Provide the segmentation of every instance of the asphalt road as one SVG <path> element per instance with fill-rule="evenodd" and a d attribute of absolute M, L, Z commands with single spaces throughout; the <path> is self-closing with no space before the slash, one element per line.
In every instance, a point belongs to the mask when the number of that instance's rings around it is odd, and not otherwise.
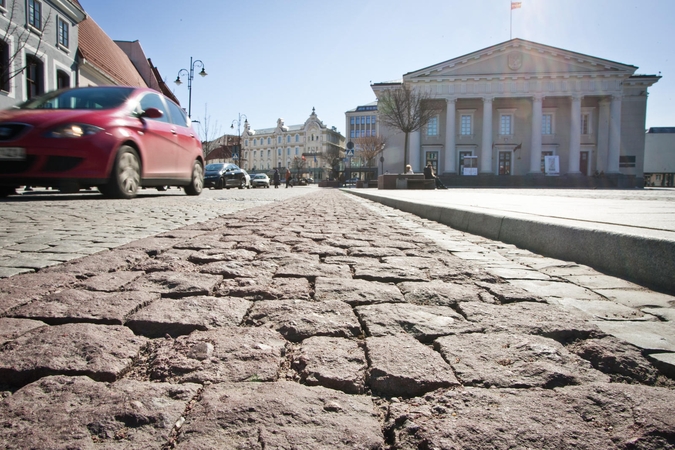
<path fill-rule="evenodd" d="M 0 200 L 0 278 L 33 271 L 116 247 L 146 237 L 195 223 L 203 222 L 218 216 L 307 194 L 318 189 L 316 185 L 287 188 L 252 189 L 206 190 L 198 197 L 190 197 L 176 187 L 163 192 L 152 189 L 141 190 L 138 197 L 132 200 L 113 200 L 104 198 L 95 190 L 66 195 L 42 189 L 36 189 L 32 192 L 16 191 L 20 194 Z"/>

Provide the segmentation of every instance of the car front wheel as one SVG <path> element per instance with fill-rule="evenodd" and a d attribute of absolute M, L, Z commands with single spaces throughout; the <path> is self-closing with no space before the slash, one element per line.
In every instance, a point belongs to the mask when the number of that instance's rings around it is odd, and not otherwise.
<path fill-rule="evenodd" d="M 204 181 L 204 173 L 202 165 L 200 161 L 195 161 L 193 167 L 191 183 L 184 188 L 187 195 L 194 196 L 200 195 L 203 189 Z"/>
<path fill-rule="evenodd" d="M 140 183 L 140 179 L 141 167 L 139 158 L 135 150 L 131 147 L 126 145 L 119 148 L 108 185 L 103 189 L 103 193 L 109 197 L 130 199 L 136 196 Z"/>

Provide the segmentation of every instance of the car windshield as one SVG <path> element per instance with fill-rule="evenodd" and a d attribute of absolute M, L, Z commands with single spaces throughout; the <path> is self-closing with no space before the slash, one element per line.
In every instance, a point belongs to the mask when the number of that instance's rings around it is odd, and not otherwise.
<path fill-rule="evenodd" d="M 94 87 L 90 88 L 70 89 L 50 92 L 44 95 L 30 100 L 18 106 L 19 109 L 54 109 L 87 110 L 110 109 L 121 106 L 129 97 L 134 89 L 125 87 Z"/>
<path fill-rule="evenodd" d="M 206 165 L 205 170 L 210 171 L 219 171 L 223 169 L 224 168 L 227 170 L 236 170 L 237 166 L 233 164 L 215 163 L 211 163 L 211 164 Z"/>
<path fill-rule="evenodd" d="M 265 178 L 265 175 L 263 174 L 257 174 L 253 175 L 253 178 Z"/>

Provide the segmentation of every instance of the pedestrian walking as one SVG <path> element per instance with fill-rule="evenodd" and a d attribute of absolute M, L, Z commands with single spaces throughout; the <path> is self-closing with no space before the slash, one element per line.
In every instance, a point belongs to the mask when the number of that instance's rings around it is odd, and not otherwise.
<path fill-rule="evenodd" d="M 412 169 L 411 165 L 406 165 L 406 170 L 405 174 L 414 174 L 413 170 Z"/>
<path fill-rule="evenodd" d="M 436 175 L 435 175 L 432 164 L 430 161 L 425 168 L 424 173 L 425 179 L 434 179 L 435 181 L 435 187 L 438 189 L 447 189 L 446 187 Z"/>
<path fill-rule="evenodd" d="M 293 187 L 291 182 L 292 176 L 291 172 L 287 167 L 286 172 L 286 188 L 291 187 Z"/>
<path fill-rule="evenodd" d="M 273 179 L 273 183 L 275 187 L 275 188 L 279 188 L 280 182 L 280 176 L 279 172 L 277 168 L 274 169 Z"/>

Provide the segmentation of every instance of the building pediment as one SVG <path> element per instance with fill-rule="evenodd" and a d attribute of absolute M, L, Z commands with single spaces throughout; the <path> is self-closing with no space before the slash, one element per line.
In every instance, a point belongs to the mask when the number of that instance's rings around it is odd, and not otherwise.
<path fill-rule="evenodd" d="M 404 81 L 409 82 L 428 81 L 515 78 L 525 78 L 536 77 L 540 78 L 593 77 L 629 77 L 634 73 L 637 67 L 590 56 L 519 39 L 515 39 L 466 55 L 456 58 L 404 75 Z"/>

